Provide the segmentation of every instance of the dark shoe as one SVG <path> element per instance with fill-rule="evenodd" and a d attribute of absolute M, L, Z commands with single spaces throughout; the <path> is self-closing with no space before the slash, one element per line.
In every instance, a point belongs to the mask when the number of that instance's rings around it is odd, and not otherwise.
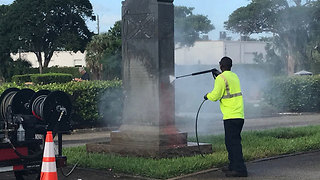
<path fill-rule="evenodd" d="M 227 166 L 226 166 L 221 168 L 222 172 L 226 173 L 232 170 Z"/>
<path fill-rule="evenodd" d="M 233 171 L 229 171 L 225 173 L 226 177 L 247 177 L 248 175 L 249 174 L 245 171 L 243 172 Z"/>

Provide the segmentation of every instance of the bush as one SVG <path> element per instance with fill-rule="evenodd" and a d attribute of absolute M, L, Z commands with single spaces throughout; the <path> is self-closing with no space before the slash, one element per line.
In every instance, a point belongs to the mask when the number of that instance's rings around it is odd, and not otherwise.
<path fill-rule="evenodd" d="M 1 93 L 8 88 L 12 87 L 16 87 L 20 89 L 27 88 L 33 89 L 35 91 L 42 89 L 46 89 L 51 91 L 60 90 L 65 92 L 69 94 L 73 107 L 71 118 L 71 122 L 75 128 L 79 128 L 97 126 L 103 125 L 104 126 L 109 126 L 118 125 L 121 119 L 122 105 L 122 82 L 118 80 L 114 80 L 112 81 L 93 81 L 71 82 L 60 84 L 55 83 L 51 84 L 41 85 L 34 85 L 30 86 L 26 85 L 19 85 L 15 83 L 6 83 L 0 86 L 0 93 Z M 101 110 L 99 113 L 99 109 Z"/>
<path fill-rule="evenodd" d="M 54 67 L 43 68 L 43 72 L 44 74 L 47 73 L 59 73 L 72 74 L 73 77 L 81 77 L 81 74 L 79 72 L 79 68 L 77 67 L 60 67 L 52 66 Z M 28 74 L 39 74 L 39 69 L 37 68 L 29 68 Z"/>
<path fill-rule="evenodd" d="M 14 75 L 12 78 L 12 82 L 18 83 L 19 84 L 27 82 L 31 82 L 32 80 L 31 81 L 31 76 L 30 74 L 27 74 L 23 75 Z"/>
<path fill-rule="evenodd" d="M 41 84 L 60 83 L 65 83 L 71 81 L 73 77 L 71 74 L 55 73 L 49 73 L 47 74 L 32 74 L 20 75 L 16 75 L 12 77 L 12 81 L 19 84 L 27 82 L 32 82 L 35 84 Z"/>
<path fill-rule="evenodd" d="M 265 98 L 267 102 L 274 106 L 283 111 L 298 112 L 315 112 L 320 111 L 320 76 L 293 76 L 291 77 L 279 77 L 272 80 L 271 81 L 265 93 Z"/>
<path fill-rule="evenodd" d="M 64 83 L 72 81 L 73 76 L 71 74 L 55 73 L 49 73 L 47 74 L 33 74 L 29 77 L 31 77 L 31 81 L 36 84 L 42 84 L 59 83 Z"/>
<path fill-rule="evenodd" d="M 77 67 L 57 67 L 53 66 L 55 67 L 44 68 L 43 71 L 44 74 L 51 73 L 59 73 L 70 74 L 74 77 L 78 77 L 77 78 L 81 77 L 81 75 L 79 72 L 79 68 Z M 17 61 L 14 61 L 16 67 L 20 69 L 12 71 L 7 79 L 9 80 L 7 81 L 16 82 L 14 81 L 13 81 L 12 76 L 17 75 L 35 74 L 39 74 L 39 69 L 37 68 L 29 68 L 29 66 L 25 65 L 21 66 Z M 85 68 L 88 73 L 89 73 L 89 69 Z"/>

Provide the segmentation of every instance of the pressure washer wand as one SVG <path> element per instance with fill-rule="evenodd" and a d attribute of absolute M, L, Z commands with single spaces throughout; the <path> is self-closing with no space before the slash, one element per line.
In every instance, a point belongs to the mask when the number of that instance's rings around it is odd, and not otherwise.
<path fill-rule="evenodd" d="M 208 70 L 194 73 L 180 76 L 176 77 L 176 79 L 182 78 L 185 77 L 198 75 L 206 73 L 212 72 L 212 68 L 211 70 Z"/>
<path fill-rule="evenodd" d="M 179 76 L 175 77 L 173 76 L 169 76 L 170 82 L 171 84 L 174 80 L 185 77 L 198 75 L 207 73 L 211 73 L 209 72 L 213 73 L 214 78 L 220 74 L 220 72 L 215 68 L 212 69 L 203 71 L 197 72 L 190 74 Z"/>

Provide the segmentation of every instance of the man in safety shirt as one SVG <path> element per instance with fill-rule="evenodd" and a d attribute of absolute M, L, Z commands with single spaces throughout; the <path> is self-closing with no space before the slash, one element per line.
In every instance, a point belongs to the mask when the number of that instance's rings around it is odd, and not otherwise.
<path fill-rule="evenodd" d="M 235 73 L 231 72 L 232 62 L 231 58 L 227 57 L 223 57 L 219 62 L 222 73 L 217 76 L 215 80 L 214 88 L 211 93 L 207 93 L 204 97 L 204 99 L 208 99 L 212 101 L 220 101 L 220 108 L 223 115 L 225 135 L 225 142 L 226 148 L 228 152 L 229 165 L 225 168 L 222 169 L 227 177 L 247 177 L 247 169 L 244 163 L 242 150 L 241 139 L 241 133 L 244 122 L 244 110 L 243 99 L 241 91 L 240 82 L 238 77 Z"/>

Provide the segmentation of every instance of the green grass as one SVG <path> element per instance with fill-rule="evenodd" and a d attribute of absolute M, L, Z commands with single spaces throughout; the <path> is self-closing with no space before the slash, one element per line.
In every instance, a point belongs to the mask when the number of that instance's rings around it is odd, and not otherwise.
<path fill-rule="evenodd" d="M 200 137 L 200 141 L 203 142 L 212 143 L 213 153 L 205 156 L 205 158 L 199 156 L 165 159 L 135 158 L 137 157 L 123 157 L 112 155 L 87 153 L 84 146 L 68 148 L 64 148 L 64 153 L 68 158 L 68 163 L 73 164 L 79 161 L 79 166 L 84 167 L 107 170 L 117 173 L 122 173 L 147 177 L 164 179 L 190 173 L 215 167 L 220 167 L 228 163 L 227 154 L 224 143 L 224 135 L 219 135 L 217 136 L 206 136 Z M 320 149 L 320 126 L 306 126 L 308 127 L 284 128 L 280 128 L 271 130 L 259 131 L 247 131 L 242 133 L 243 154 L 246 161 L 284 154 Z M 190 141 L 194 141 L 196 140 L 190 137 Z"/>

